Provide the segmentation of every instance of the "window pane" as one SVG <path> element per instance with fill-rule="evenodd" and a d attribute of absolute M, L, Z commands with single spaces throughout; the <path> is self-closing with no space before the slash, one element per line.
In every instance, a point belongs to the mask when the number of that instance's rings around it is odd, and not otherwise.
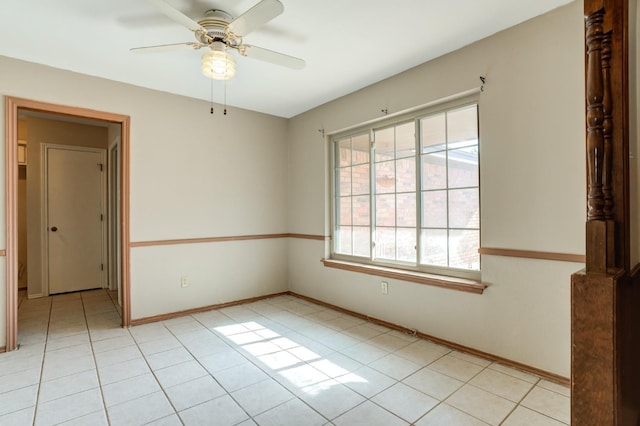
<path fill-rule="evenodd" d="M 371 248 L 370 240 L 371 236 L 369 227 L 353 227 L 353 255 L 359 256 L 370 257 L 370 246 Z"/>
<path fill-rule="evenodd" d="M 448 245 L 447 238 L 447 230 L 422 230 L 421 232 L 421 254 L 420 263 L 429 265 L 442 266 L 447 267 L 447 249 Z"/>
<path fill-rule="evenodd" d="M 352 164 L 360 164 L 369 163 L 370 159 L 370 151 L 369 134 L 365 132 L 365 134 L 353 137 L 352 140 Z"/>
<path fill-rule="evenodd" d="M 394 127 L 385 129 L 374 131 L 375 144 L 376 162 L 380 161 L 384 161 L 394 159 L 395 149 L 394 138 Z"/>
<path fill-rule="evenodd" d="M 447 191 L 430 191 L 422 193 L 422 226 L 430 228 L 447 228 Z"/>
<path fill-rule="evenodd" d="M 352 190 L 353 195 L 370 194 L 370 164 L 362 164 L 352 167 Z"/>
<path fill-rule="evenodd" d="M 479 200 L 477 187 L 472 189 L 452 190 L 449 193 L 449 228 L 479 228 Z"/>
<path fill-rule="evenodd" d="M 396 226 L 395 194 L 389 194 L 387 195 L 380 195 L 376 196 L 376 226 Z"/>
<path fill-rule="evenodd" d="M 478 253 L 479 243 L 479 231 L 466 231 L 452 230 L 449 237 L 450 257 L 450 267 L 465 269 L 480 270 L 480 257 Z"/>
<path fill-rule="evenodd" d="M 397 260 L 415 263 L 416 261 L 416 232 L 415 228 L 397 228 Z"/>
<path fill-rule="evenodd" d="M 375 251 L 375 257 L 378 258 L 390 260 L 395 260 L 396 245 L 395 238 L 395 228 L 383 228 L 380 227 L 376 228 Z"/>
<path fill-rule="evenodd" d="M 341 197 L 337 199 L 338 204 L 337 209 L 337 217 L 338 225 L 352 225 L 352 212 L 351 197 Z"/>
<path fill-rule="evenodd" d="M 442 113 L 426 117 L 420 120 L 421 137 L 421 153 L 427 153 L 445 149 L 446 139 L 446 128 L 445 113 Z"/>
<path fill-rule="evenodd" d="M 393 161 L 387 161 L 375 164 L 376 188 L 376 193 L 388 193 L 395 192 L 395 165 Z"/>
<path fill-rule="evenodd" d="M 412 227 L 416 227 L 416 197 L 415 193 L 409 193 L 405 194 L 397 194 L 397 208 L 396 206 L 397 214 L 397 226 Z"/>
<path fill-rule="evenodd" d="M 336 234 L 336 242 L 335 251 L 338 253 L 350 255 L 352 254 L 352 233 L 351 235 L 352 228 L 349 226 L 342 226 L 337 229 Z"/>
<path fill-rule="evenodd" d="M 338 166 L 342 167 L 351 165 L 351 139 L 347 138 L 337 142 L 337 150 L 336 154 L 338 161 Z"/>
<path fill-rule="evenodd" d="M 400 125 L 395 128 L 396 136 L 396 158 L 400 158 L 409 157 L 415 156 L 415 126 L 414 122 L 410 122 L 402 125 Z"/>
<path fill-rule="evenodd" d="M 477 146 L 475 146 L 448 151 L 448 161 L 449 187 L 452 188 L 467 187 L 478 186 L 478 153 Z"/>
<path fill-rule="evenodd" d="M 422 190 L 441 189 L 445 189 L 447 185 L 446 162 L 446 157 L 444 153 L 440 153 L 436 154 L 422 155 Z"/>
<path fill-rule="evenodd" d="M 453 148 L 477 143 L 478 128 L 477 123 L 477 105 L 473 105 L 456 110 L 448 112 L 447 117 L 447 133 L 449 145 L 449 148 Z"/>
<path fill-rule="evenodd" d="M 339 196 L 346 196 L 351 195 L 351 174 L 352 168 L 348 167 L 346 168 L 342 168 L 337 170 L 338 177 L 339 181 L 338 187 L 339 191 Z"/>
<path fill-rule="evenodd" d="M 370 226 L 370 207 L 369 196 L 358 196 L 353 198 L 353 225 L 359 225 Z"/>
<path fill-rule="evenodd" d="M 415 191 L 416 185 L 415 186 L 416 178 L 416 161 L 414 157 L 396 160 L 396 192 L 404 192 Z"/>

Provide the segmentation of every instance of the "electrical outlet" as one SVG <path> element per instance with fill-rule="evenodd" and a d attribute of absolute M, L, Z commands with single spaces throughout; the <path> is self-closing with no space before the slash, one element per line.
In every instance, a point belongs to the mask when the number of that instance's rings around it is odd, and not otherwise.
<path fill-rule="evenodd" d="M 182 276 L 180 282 L 182 288 L 185 288 L 189 286 L 188 276 Z"/>
<path fill-rule="evenodd" d="M 388 293 L 388 283 L 384 281 L 382 282 L 381 283 L 381 291 L 383 295 L 387 295 Z"/>

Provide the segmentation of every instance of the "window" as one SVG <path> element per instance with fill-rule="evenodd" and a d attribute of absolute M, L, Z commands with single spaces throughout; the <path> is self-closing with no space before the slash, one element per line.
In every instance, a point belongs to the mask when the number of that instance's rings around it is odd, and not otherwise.
<path fill-rule="evenodd" d="M 375 127 L 360 128 L 346 135 L 338 135 L 332 139 L 334 156 L 334 233 L 332 254 L 334 258 L 468 278 L 477 278 L 480 267 L 479 249 L 480 233 L 478 133 L 478 105 L 474 103 L 438 110 L 426 111 Z"/>

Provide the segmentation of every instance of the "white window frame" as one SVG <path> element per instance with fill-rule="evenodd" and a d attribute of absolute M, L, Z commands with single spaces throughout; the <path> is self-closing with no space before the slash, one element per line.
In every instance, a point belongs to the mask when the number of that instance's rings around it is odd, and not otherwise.
<path fill-rule="evenodd" d="M 349 130 L 329 135 L 331 161 L 330 162 L 331 231 L 330 258 L 336 260 L 403 270 L 474 280 L 481 280 L 481 269 L 476 270 L 420 264 L 420 244 L 422 201 L 421 174 L 420 129 L 419 124 L 421 119 L 436 114 L 463 108 L 467 106 L 476 105 L 478 117 L 478 151 L 480 151 L 480 104 L 478 94 L 456 100 L 442 103 L 405 114 L 355 127 Z M 375 260 L 375 248 L 373 244 L 375 232 L 375 202 L 376 198 L 375 189 L 375 152 L 372 147 L 374 131 L 397 126 L 411 121 L 415 123 L 415 137 L 416 185 L 416 258 L 415 263 L 387 260 Z M 336 253 L 337 209 L 336 195 L 337 191 L 336 166 L 336 142 L 346 138 L 365 134 L 369 134 L 370 148 L 369 169 L 370 179 L 369 197 L 370 201 L 370 239 L 370 248 L 369 257 L 342 254 Z M 481 210 L 481 190 L 480 173 L 481 165 L 480 152 L 478 152 L 478 206 Z M 479 223 L 479 231 L 481 239 L 482 224 Z M 447 225 L 447 230 L 453 229 Z"/>

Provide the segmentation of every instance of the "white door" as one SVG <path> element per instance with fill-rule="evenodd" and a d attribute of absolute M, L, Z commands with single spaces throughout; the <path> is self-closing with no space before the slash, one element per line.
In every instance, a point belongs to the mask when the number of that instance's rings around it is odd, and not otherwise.
<path fill-rule="evenodd" d="M 46 175 L 48 258 L 48 272 L 49 294 L 99 288 L 103 287 L 104 264 L 103 259 L 103 175 L 104 153 L 99 150 L 69 147 L 50 147 L 46 148 Z"/>

